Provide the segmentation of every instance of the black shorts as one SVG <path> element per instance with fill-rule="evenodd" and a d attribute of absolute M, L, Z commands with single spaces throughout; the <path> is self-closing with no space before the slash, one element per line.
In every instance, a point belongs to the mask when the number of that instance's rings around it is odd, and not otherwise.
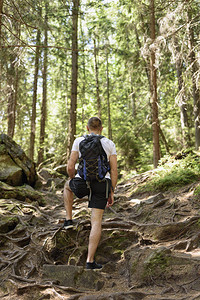
<path fill-rule="evenodd" d="M 111 185 L 111 181 L 110 178 L 100 182 L 96 180 L 91 182 L 90 184 L 91 192 L 91 199 L 89 202 L 88 207 L 91 208 L 105 209 L 105 207 L 107 203 L 108 198 L 106 196 L 106 191 L 107 187 L 110 194 Z M 90 190 L 87 185 L 86 181 L 81 178 L 77 177 L 74 178 L 69 181 L 69 186 L 72 191 L 78 198 L 82 198 L 86 196 L 89 196 L 90 192 Z"/>

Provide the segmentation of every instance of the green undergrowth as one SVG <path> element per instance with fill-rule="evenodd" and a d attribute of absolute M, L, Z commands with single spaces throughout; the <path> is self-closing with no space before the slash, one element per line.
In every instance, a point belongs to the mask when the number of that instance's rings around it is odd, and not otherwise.
<path fill-rule="evenodd" d="M 200 178 L 200 158 L 199 154 L 195 153 L 192 150 L 187 152 L 182 152 L 172 157 L 166 157 L 162 159 L 157 169 L 154 170 L 153 175 L 149 177 L 149 178 L 145 183 L 138 187 L 137 192 L 165 191 L 168 190 L 176 190 L 176 189 L 196 181 Z"/>
<path fill-rule="evenodd" d="M 152 253 L 144 263 L 145 269 L 143 276 L 145 278 L 148 280 L 148 278 L 151 279 L 154 277 L 159 277 L 164 276 L 165 273 L 169 265 L 171 259 L 167 251 L 161 249 Z"/>
<path fill-rule="evenodd" d="M 200 184 L 195 188 L 194 193 L 194 195 L 196 199 L 199 199 L 200 195 Z"/>

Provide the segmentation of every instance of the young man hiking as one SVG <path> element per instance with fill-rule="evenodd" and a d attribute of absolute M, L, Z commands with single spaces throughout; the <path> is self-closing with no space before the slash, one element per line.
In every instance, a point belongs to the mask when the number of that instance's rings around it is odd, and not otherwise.
<path fill-rule="evenodd" d="M 117 155 L 115 145 L 112 141 L 101 135 L 103 127 L 100 119 L 96 117 L 93 117 L 89 119 L 87 126 L 88 135 L 77 138 L 73 144 L 69 162 L 68 160 L 67 170 L 70 180 L 65 184 L 64 191 L 64 204 L 66 211 L 66 219 L 64 223 L 64 228 L 68 229 L 73 227 L 72 215 L 73 193 L 79 198 L 82 198 L 88 195 L 89 201 L 88 207 L 92 209 L 91 214 L 91 229 L 89 239 L 88 252 L 86 266 L 87 269 L 102 269 L 101 265 L 96 263 L 94 259 L 95 253 L 99 243 L 101 235 L 101 229 L 103 213 L 106 206 L 112 206 L 114 202 L 114 190 L 117 183 L 118 172 L 117 171 Z M 79 165 L 77 174 L 75 176 L 75 164 L 79 158 Z"/>

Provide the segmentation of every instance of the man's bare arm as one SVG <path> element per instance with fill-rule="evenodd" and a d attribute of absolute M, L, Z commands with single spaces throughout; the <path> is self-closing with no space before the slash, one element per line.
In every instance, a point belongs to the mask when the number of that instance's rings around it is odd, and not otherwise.
<path fill-rule="evenodd" d="M 112 201 L 109 201 L 107 205 L 108 207 L 113 205 L 114 201 L 114 190 L 116 186 L 118 177 L 117 162 L 117 156 L 115 155 L 111 155 L 110 158 L 109 163 L 110 161 L 110 165 L 111 171 L 110 169 L 111 180 L 113 191 L 111 188 L 110 200 Z"/>
<path fill-rule="evenodd" d="M 110 168 L 111 168 L 110 172 L 112 185 L 113 189 L 115 189 L 117 182 L 118 177 L 117 162 L 117 156 L 115 155 L 111 155 L 110 158 Z"/>
<path fill-rule="evenodd" d="M 78 159 L 79 153 L 76 151 L 72 151 L 67 165 L 67 172 L 70 178 L 74 178 L 75 176 L 75 165 Z"/>

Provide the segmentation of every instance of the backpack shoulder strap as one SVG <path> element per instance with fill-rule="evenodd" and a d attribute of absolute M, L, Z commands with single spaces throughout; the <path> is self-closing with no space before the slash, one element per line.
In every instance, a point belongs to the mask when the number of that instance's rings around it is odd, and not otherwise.
<path fill-rule="evenodd" d="M 107 161 L 107 155 L 105 151 L 101 142 L 100 141 L 101 147 L 100 146 L 101 150 L 101 154 L 106 158 Z M 101 135 L 99 137 L 99 142 L 102 138 L 106 137 Z"/>

